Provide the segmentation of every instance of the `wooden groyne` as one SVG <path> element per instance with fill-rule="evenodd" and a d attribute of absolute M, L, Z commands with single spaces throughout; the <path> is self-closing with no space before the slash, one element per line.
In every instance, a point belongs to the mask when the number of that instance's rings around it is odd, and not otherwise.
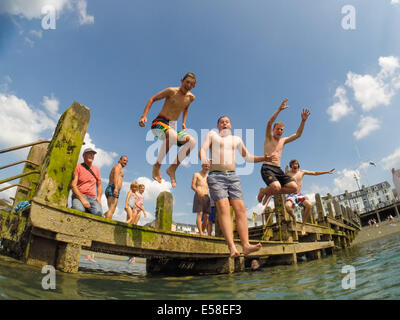
<path fill-rule="evenodd" d="M 248 229 L 252 243 L 262 242 L 262 249 L 247 256 L 241 256 L 234 259 L 229 257 L 229 250 L 216 225 L 216 237 L 192 235 L 171 231 L 173 211 L 173 201 L 172 194 L 168 192 L 161 192 L 157 199 L 155 228 L 136 226 L 67 208 L 68 197 L 73 174 L 88 125 L 90 116 L 89 109 L 75 101 L 64 113 L 59 121 L 52 140 L 32 146 L 22 176 L 11 177 L 20 180 L 14 201 L 13 208 L 21 201 L 30 201 L 30 206 L 18 212 L 0 209 L 0 237 L 2 241 L 3 253 L 10 255 L 28 264 L 38 266 L 51 265 L 64 272 L 74 273 L 78 271 L 81 252 L 82 248 L 94 251 L 122 255 L 131 255 L 146 258 L 147 273 L 189 274 L 211 274 L 228 273 L 244 271 L 252 259 L 257 258 L 264 264 L 297 264 L 297 258 L 304 255 L 309 259 L 317 259 L 336 250 L 348 247 L 356 236 L 360 226 L 358 215 L 347 208 L 338 207 L 337 203 L 329 202 L 327 214 L 322 205 L 320 195 L 316 195 L 315 213 L 306 225 L 306 235 L 302 236 L 299 223 L 294 227 L 284 206 L 284 196 L 276 197 L 274 211 L 268 213 L 264 225 Z M 236 246 L 241 250 L 240 240 L 236 238 Z M 275 222 L 271 223 L 273 214 Z"/>

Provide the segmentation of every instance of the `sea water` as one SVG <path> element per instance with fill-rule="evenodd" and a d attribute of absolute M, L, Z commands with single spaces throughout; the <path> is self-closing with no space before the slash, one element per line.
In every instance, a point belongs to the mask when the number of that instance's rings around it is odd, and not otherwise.
<path fill-rule="evenodd" d="M 42 283 L 46 274 L 42 274 L 42 269 L 26 265 L 5 256 L 0 256 L 0 299 L 8 300 L 65 299 L 93 300 L 102 299 L 110 300 L 132 299 L 181 300 L 185 299 L 218 300 L 227 300 L 302 299 L 312 300 L 321 299 L 337 300 L 366 299 L 386 299 L 391 300 L 400 298 L 400 233 L 381 239 L 361 244 L 317 260 L 307 261 L 300 259 L 297 265 L 266 267 L 256 272 L 249 271 L 227 275 L 177 276 L 162 276 L 146 275 L 145 264 L 136 262 L 131 265 L 124 260 L 114 260 L 95 258 L 96 262 L 90 262 L 81 257 L 79 274 L 67 274 L 57 271 L 55 275 L 55 289 L 44 289 Z M 345 270 L 354 270 L 352 286 L 347 285 L 349 274 Z"/>

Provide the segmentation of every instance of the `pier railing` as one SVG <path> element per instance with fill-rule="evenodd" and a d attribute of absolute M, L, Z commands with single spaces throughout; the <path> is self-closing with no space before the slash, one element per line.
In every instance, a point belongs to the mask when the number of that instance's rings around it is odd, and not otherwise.
<path fill-rule="evenodd" d="M 41 172 L 41 168 L 50 140 L 38 140 L 38 141 L 13 147 L 1 150 L 0 149 L 0 154 L 6 153 L 25 148 L 31 147 L 27 159 L 8 164 L 0 167 L 1 170 L 25 163 L 25 166 L 22 173 L 17 175 L 0 180 L 0 186 L 14 180 L 20 179 L 19 183 L 12 184 L 5 187 L 0 188 L 0 192 L 7 190 L 14 187 L 18 187 L 14 199 L 13 208 L 21 201 L 26 201 L 31 199 L 36 189 Z"/>

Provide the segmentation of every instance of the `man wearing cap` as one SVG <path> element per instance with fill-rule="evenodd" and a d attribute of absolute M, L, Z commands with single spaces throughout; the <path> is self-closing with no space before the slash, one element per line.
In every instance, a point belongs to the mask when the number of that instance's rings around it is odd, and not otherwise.
<path fill-rule="evenodd" d="M 102 189 L 100 172 L 97 166 L 93 166 L 94 157 L 97 152 L 91 148 L 86 148 L 83 154 L 84 162 L 76 166 L 73 179 L 71 184 L 72 188 L 72 208 L 77 210 L 94 214 L 102 217 L 101 197 L 103 189 Z"/>

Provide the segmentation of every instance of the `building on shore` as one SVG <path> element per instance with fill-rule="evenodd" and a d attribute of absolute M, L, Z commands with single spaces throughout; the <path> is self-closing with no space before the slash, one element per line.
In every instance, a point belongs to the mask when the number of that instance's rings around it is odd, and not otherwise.
<path fill-rule="evenodd" d="M 375 218 L 380 222 L 386 219 L 390 214 L 393 215 L 399 216 L 397 200 L 393 193 L 391 185 L 386 181 L 374 185 L 366 187 L 364 185 L 358 190 L 351 192 L 346 191 L 341 194 L 333 196 L 328 195 L 322 198 L 325 211 L 328 212 L 328 202 L 330 197 L 341 205 L 358 211 L 363 226 L 368 224 L 368 220 Z"/>
<path fill-rule="evenodd" d="M 393 203 L 395 200 L 392 189 L 390 184 L 386 181 L 367 187 L 363 185 L 361 189 L 351 192 L 345 191 L 345 193 L 334 196 L 333 195 L 333 199 L 339 202 L 339 204 L 359 211 L 360 215 L 361 214 L 387 206 Z M 328 200 L 328 196 L 322 198 L 322 200 Z M 326 210 L 328 210 L 326 203 L 325 204 Z"/>

